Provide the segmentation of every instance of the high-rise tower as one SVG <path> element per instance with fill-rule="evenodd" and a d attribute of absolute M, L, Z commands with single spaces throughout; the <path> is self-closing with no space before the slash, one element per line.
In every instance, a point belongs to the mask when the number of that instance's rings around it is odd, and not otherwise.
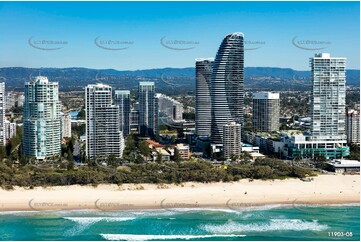
<path fill-rule="evenodd" d="M 25 96 L 23 122 L 24 126 L 23 147 L 24 154 L 28 157 L 34 157 L 37 159 L 42 160 L 49 157 L 60 155 L 61 149 L 61 124 L 60 109 L 61 105 L 59 100 L 58 89 L 58 82 L 49 82 L 47 77 L 39 76 L 28 82 L 25 83 Z"/>
<path fill-rule="evenodd" d="M 155 87 L 154 82 L 140 82 L 138 92 L 139 90 L 139 134 L 145 136 L 154 136 L 158 128 L 158 103 L 155 97 Z"/>
<path fill-rule="evenodd" d="M 119 108 L 119 115 L 120 129 L 126 137 L 130 132 L 130 114 L 131 110 L 130 91 L 128 90 L 115 90 L 115 96 L 114 101 L 115 99 L 115 103 Z"/>
<path fill-rule="evenodd" d="M 277 131 L 279 128 L 280 103 L 279 97 L 279 93 L 265 92 L 259 92 L 254 94 L 253 99 L 253 129 L 255 131 L 264 131 L 268 132 Z"/>
<path fill-rule="evenodd" d="M 206 136 L 210 137 L 211 133 L 211 76 L 213 68 L 213 64 L 214 60 L 213 58 L 197 58 L 196 61 L 196 112 L 195 116 L 196 128 L 195 134 L 199 136 Z"/>
<path fill-rule="evenodd" d="M 6 138 L 5 125 L 5 112 L 6 106 L 5 84 L 3 81 L 1 84 L 0 82 L 0 145 L 5 145 Z"/>
<path fill-rule="evenodd" d="M 311 131 L 314 140 L 331 141 L 342 141 L 342 143 L 346 143 L 345 125 L 345 102 L 346 90 L 345 86 L 346 78 L 346 58 L 331 58 L 329 53 L 324 53 L 320 54 L 316 54 L 310 61 L 312 74 L 312 81 L 313 85 L 311 105 L 312 125 Z"/>
<path fill-rule="evenodd" d="M 212 109 L 211 138 L 211 143 L 216 144 L 223 144 L 223 126 L 230 122 L 235 122 L 241 125 L 242 128 L 243 122 L 244 90 L 244 37 L 242 33 L 233 33 L 226 35 L 220 46 L 213 65 L 213 70 L 211 78 L 211 105 Z"/>
<path fill-rule="evenodd" d="M 112 88 L 108 85 L 98 83 L 100 84 L 90 85 L 86 86 L 85 99 L 86 121 L 86 156 L 91 159 L 103 157 L 108 157 L 109 155 L 113 155 L 118 158 L 122 157 L 123 145 L 122 141 L 123 137 L 120 130 L 119 115 L 119 107 L 112 104 Z"/>

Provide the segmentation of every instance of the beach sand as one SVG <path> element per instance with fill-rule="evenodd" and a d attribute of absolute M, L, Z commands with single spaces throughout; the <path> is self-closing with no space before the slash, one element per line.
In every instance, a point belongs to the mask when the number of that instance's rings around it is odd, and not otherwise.
<path fill-rule="evenodd" d="M 249 181 L 248 179 L 230 183 L 202 183 L 188 182 L 180 185 L 168 184 L 157 185 L 149 184 L 100 185 L 96 187 L 75 185 L 67 186 L 49 187 L 45 188 L 41 187 L 30 188 L 17 187 L 13 190 L 0 190 L 0 211 L 30 211 L 63 210 L 94 209 L 105 210 L 168 209 L 180 208 L 223 207 L 229 209 L 235 209 L 250 206 L 281 204 L 336 204 L 359 203 L 360 199 L 360 175 L 319 175 L 310 182 L 305 182 L 298 179 L 293 179 L 266 181 L 258 180 Z"/>

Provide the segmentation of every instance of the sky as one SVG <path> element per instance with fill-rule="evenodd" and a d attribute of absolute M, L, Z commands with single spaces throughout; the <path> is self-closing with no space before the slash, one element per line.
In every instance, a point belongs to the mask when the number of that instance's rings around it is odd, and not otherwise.
<path fill-rule="evenodd" d="M 347 57 L 347 69 L 360 69 L 360 25 L 359 2 L 25 2 L 0 2 L 0 67 L 81 67 L 101 69 L 132 70 L 171 67 L 194 67 L 196 57 L 214 57 L 224 36 L 233 32 L 243 32 L 245 40 L 245 67 L 275 67 L 292 68 L 298 70 L 309 70 L 309 60 L 315 53 L 326 52 L 335 57 Z"/>

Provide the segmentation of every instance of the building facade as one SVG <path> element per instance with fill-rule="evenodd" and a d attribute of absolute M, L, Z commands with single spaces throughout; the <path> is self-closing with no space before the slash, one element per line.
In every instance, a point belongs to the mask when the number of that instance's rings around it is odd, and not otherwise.
<path fill-rule="evenodd" d="M 10 122 L 9 120 L 5 120 L 5 137 L 6 141 L 8 141 L 14 136 L 15 136 L 17 128 L 17 124 L 14 122 Z"/>
<path fill-rule="evenodd" d="M 119 119 L 120 125 L 120 129 L 123 133 L 124 137 L 130 134 L 130 116 L 131 108 L 130 91 L 128 90 L 115 90 L 115 95 L 114 99 L 115 103 L 119 108 L 119 115 L 120 113 Z"/>
<path fill-rule="evenodd" d="M 242 33 L 233 33 L 225 36 L 220 46 L 213 65 L 213 69 L 211 79 L 211 144 L 223 144 L 223 126 L 230 122 L 235 122 L 242 125 L 243 121 L 244 91 L 244 37 Z"/>
<path fill-rule="evenodd" d="M 241 152 L 241 136 L 240 138 L 241 132 L 241 125 L 236 123 L 237 122 L 231 122 L 223 126 L 223 156 L 228 159 L 229 158 L 233 156 L 237 157 L 238 158 L 240 156 Z"/>
<path fill-rule="evenodd" d="M 61 124 L 60 109 L 61 105 L 59 100 L 58 87 L 58 82 L 49 82 L 47 77 L 39 76 L 25 83 L 25 90 L 24 94 L 25 96 L 23 120 L 24 129 L 23 142 L 23 151 L 26 157 L 34 157 L 39 160 L 43 160 L 50 157 L 59 156 L 61 152 Z"/>
<path fill-rule="evenodd" d="M 5 89 L 5 83 L 3 82 L 1 83 L 0 84 L 0 144 L 2 144 L 4 145 L 6 141 L 5 126 L 5 112 L 6 106 Z"/>
<path fill-rule="evenodd" d="M 112 104 L 112 89 L 110 86 L 102 84 L 96 84 L 86 86 L 85 99 L 86 121 L 86 156 L 91 159 L 108 157 L 112 155 L 118 158 L 122 158 L 123 145 L 122 138 L 123 134 L 120 130 L 119 113 L 119 107 Z"/>
<path fill-rule="evenodd" d="M 287 145 L 285 147 L 288 151 L 288 157 L 301 159 L 306 158 L 316 158 L 322 156 L 328 159 L 337 159 L 349 155 L 349 147 L 347 146 L 345 106 L 346 98 L 346 89 L 345 85 L 346 79 L 346 58 L 338 58 L 332 57 L 326 52 L 321 54 L 316 54 L 310 61 L 312 76 L 312 87 L 311 106 L 310 111 L 312 120 L 311 129 L 311 133 L 293 136 L 286 140 Z"/>
<path fill-rule="evenodd" d="M 68 138 L 72 137 L 71 130 L 71 117 L 69 113 L 61 113 L 61 120 L 62 134 L 62 138 Z"/>
<path fill-rule="evenodd" d="M 166 95 L 157 92 L 156 97 L 158 100 L 158 113 L 162 115 L 171 120 L 170 121 L 170 122 L 175 121 L 179 121 L 183 119 L 183 106 L 181 103 L 174 99 Z"/>
<path fill-rule="evenodd" d="M 158 127 L 158 101 L 155 95 L 155 87 L 154 82 L 140 82 L 138 91 L 139 95 L 139 134 L 143 136 L 153 136 L 157 133 Z"/>
<path fill-rule="evenodd" d="M 346 124 L 347 143 L 350 144 L 360 144 L 360 115 L 358 111 L 354 110 L 347 110 Z"/>
<path fill-rule="evenodd" d="M 11 108 L 18 107 L 22 107 L 24 103 L 24 94 L 20 92 L 16 92 L 10 91 L 12 92 L 6 92 L 5 99 L 6 106 L 6 110 L 10 110 Z"/>
<path fill-rule="evenodd" d="M 196 105 L 195 116 L 196 128 L 195 133 L 199 136 L 204 136 L 211 137 L 211 77 L 213 68 L 214 58 L 197 58 L 196 61 Z"/>
<path fill-rule="evenodd" d="M 254 94 L 253 99 L 253 118 L 252 116 L 253 130 L 256 131 L 261 131 L 270 132 L 279 130 L 279 126 L 280 104 L 279 93 L 265 92 L 259 92 Z"/>
<path fill-rule="evenodd" d="M 346 143 L 345 122 L 345 113 L 346 89 L 345 85 L 346 81 L 346 58 L 333 58 L 327 53 L 320 54 L 316 54 L 315 57 L 311 58 L 310 62 L 312 74 L 312 82 L 313 86 L 311 104 L 312 128 L 311 132 L 314 139 L 321 140 L 339 141 L 343 144 Z"/>

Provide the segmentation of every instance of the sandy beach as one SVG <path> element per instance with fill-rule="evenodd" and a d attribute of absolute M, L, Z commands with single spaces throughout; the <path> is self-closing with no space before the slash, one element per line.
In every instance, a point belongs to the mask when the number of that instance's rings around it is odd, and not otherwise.
<path fill-rule="evenodd" d="M 45 188 L 37 187 L 32 189 L 17 187 L 13 190 L 0 190 L 0 211 L 32 211 L 85 209 L 112 210 L 157 209 L 191 208 L 208 207 L 224 207 L 230 209 L 235 209 L 250 206 L 281 204 L 336 204 L 359 203 L 360 199 L 360 175 L 319 175 L 310 182 L 306 182 L 299 179 L 293 179 L 266 181 L 258 180 L 251 181 L 246 180 L 230 183 L 212 183 L 208 184 L 191 182 L 178 185 L 131 184 L 117 185 L 82 186 L 78 185 Z"/>

